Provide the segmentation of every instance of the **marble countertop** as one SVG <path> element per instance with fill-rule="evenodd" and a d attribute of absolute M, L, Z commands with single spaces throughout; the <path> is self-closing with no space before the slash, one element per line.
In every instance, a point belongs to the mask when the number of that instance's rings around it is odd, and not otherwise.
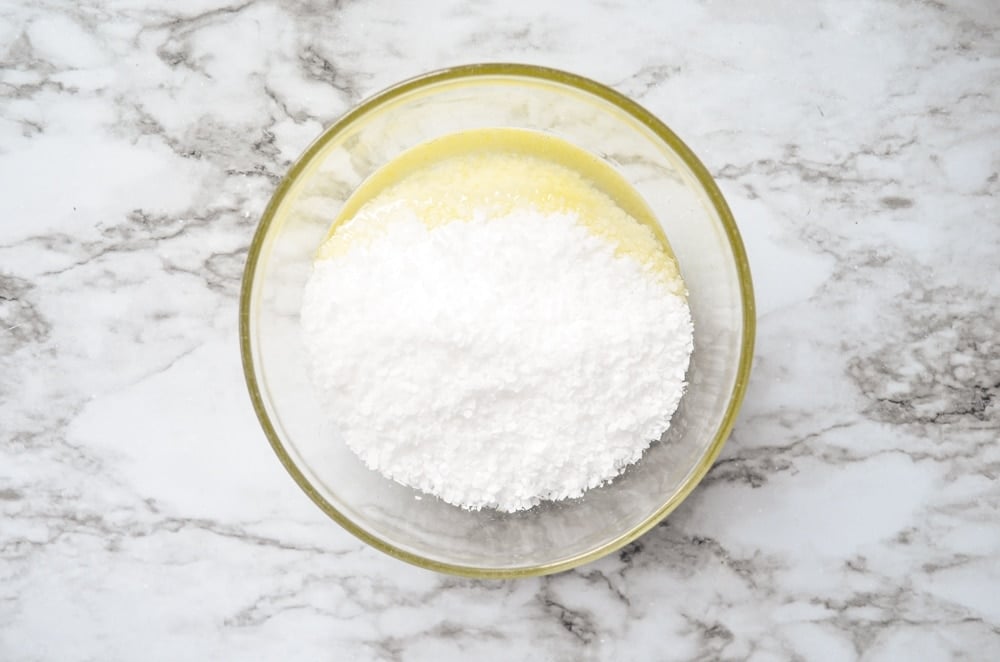
<path fill-rule="evenodd" d="M 231 659 L 806 660 L 1000 660 L 1000 14 L 989 0 L 723 3 L 608 0 L 564 9 L 541 2 L 438 1 L 423 3 L 182 0 L 181 2 L 13 2 L 0 7 L 0 617 L 0 659 L 14 661 Z M 351 104 L 402 78 L 451 64 L 493 60 L 546 64 L 590 76 L 638 99 L 680 133 L 719 180 L 747 241 L 760 309 L 753 381 L 734 434 L 708 478 L 667 521 L 619 553 L 571 572 L 538 579 L 486 583 L 433 574 L 376 553 L 326 519 L 285 474 L 262 436 L 245 392 L 236 337 L 238 281 L 254 226 L 280 176 L 305 146 Z"/>

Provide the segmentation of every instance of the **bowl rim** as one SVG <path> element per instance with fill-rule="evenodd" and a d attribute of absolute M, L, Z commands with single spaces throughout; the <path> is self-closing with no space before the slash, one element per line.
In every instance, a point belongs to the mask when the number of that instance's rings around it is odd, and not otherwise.
<path fill-rule="evenodd" d="M 253 408 L 273 451 L 296 483 L 323 512 L 353 535 L 380 551 L 422 568 L 465 577 L 485 579 L 525 578 L 565 571 L 593 561 L 619 549 L 649 531 L 680 505 L 707 474 L 730 434 L 744 397 L 749 379 L 755 339 L 755 304 L 748 258 L 733 216 L 719 188 L 707 169 L 681 139 L 658 118 L 635 101 L 609 87 L 588 78 L 558 69 L 519 63 L 477 63 L 439 69 L 404 80 L 369 97 L 352 108 L 331 125 L 299 156 L 279 183 L 263 213 L 248 250 L 239 299 L 239 337 L 243 371 Z M 722 421 L 706 452 L 678 490 L 659 508 L 636 526 L 600 546 L 565 559 L 547 563 L 506 568 L 493 568 L 447 563 L 404 550 L 364 530 L 325 499 L 312 485 L 291 459 L 267 414 L 253 361 L 250 334 L 250 311 L 254 279 L 264 240 L 283 201 L 307 164 L 334 137 L 360 117 L 390 101 L 410 92 L 442 82 L 500 76 L 517 77 L 557 83 L 587 92 L 610 103 L 640 122 L 671 148 L 692 171 L 719 216 L 735 260 L 742 304 L 743 331 L 736 377 Z"/>

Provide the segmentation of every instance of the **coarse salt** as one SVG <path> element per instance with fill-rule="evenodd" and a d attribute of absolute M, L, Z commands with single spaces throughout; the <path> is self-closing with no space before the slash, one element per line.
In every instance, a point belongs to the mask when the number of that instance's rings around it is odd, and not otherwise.
<path fill-rule="evenodd" d="M 304 339 L 323 404 L 348 446 L 371 468 L 400 483 L 468 509 L 523 510 L 544 501 L 573 498 L 616 477 L 665 432 L 683 394 L 693 335 L 690 310 L 677 282 L 667 283 L 652 267 L 590 231 L 574 212 L 550 213 L 526 206 L 497 217 L 484 214 L 429 226 L 403 204 L 382 212 L 378 231 L 318 260 L 305 290 L 301 316 Z"/>

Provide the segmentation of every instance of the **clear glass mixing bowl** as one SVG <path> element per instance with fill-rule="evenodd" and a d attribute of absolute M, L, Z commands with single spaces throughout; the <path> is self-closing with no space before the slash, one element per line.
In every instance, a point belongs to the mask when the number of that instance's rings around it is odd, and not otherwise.
<path fill-rule="evenodd" d="M 703 165 L 663 123 L 631 100 L 596 82 L 560 71 L 525 65 L 485 64 L 447 69 L 404 82 L 362 103 L 321 135 L 291 168 L 269 203 L 249 250 L 240 299 L 240 336 L 244 370 L 252 402 L 270 444 L 295 481 L 326 514 L 369 544 L 396 557 L 435 570 L 477 577 L 529 576 L 565 570 L 605 555 L 646 532 L 676 507 L 705 475 L 729 434 L 745 389 L 752 356 L 755 317 L 751 280 L 741 240 L 725 200 Z M 606 159 L 645 197 L 670 241 L 687 285 L 695 332 L 695 346 L 688 374 L 689 386 L 668 432 L 616 480 L 575 500 L 550 503 L 520 513 L 468 512 L 395 483 L 366 468 L 326 425 L 312 385 L 299 330 L 300 297 L 317 248 L 341 205 L 365 178 L 406 149 L 448 133 L 486 127 L 512 127 L 547 131 Z"/>

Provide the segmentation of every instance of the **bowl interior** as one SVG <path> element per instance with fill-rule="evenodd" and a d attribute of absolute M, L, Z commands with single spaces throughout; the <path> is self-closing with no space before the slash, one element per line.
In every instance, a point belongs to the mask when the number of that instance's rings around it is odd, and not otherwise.
<path fill-rule="evenodd" d="M 241 331 L 247 380 L 257 413 L 279 457 L 305 491 L 328 514 L 368 542 L 403 559 L 439 570 L 482 576 L 513 576 L 549 572 L 581 563 L 612 550 L 645 531 L 678 504 L 711 465 L 732 425 L 747 375 L 752 344 L 752 298 L 745 256 L 724 201 L 702 166 L 670 131 L 635 104 L 598 84 L 560 72 L 516 65 L 478 65 L 432 74 L 397 86 L 361 105 L 322 135 L 293 167 L 269 206 L 250 252 L 241 305 Z M 367 469 L 339 438 L 335 426 L 326 421 L 316 397 L 299 331 L 300 298 L 317 248 L 341 206 L 364 179 L 402 151 L 433 138 L 465 129 L 511 127 L 547 131 L 606 159 L 638 190 L 658 217 L 676 255 L 688 289 L 695 330 L 695 346 L 688 374 L 689 386 L 668 432 L 619 478 L 579 499 L 545 504 L 521 513 L 469 512 L 396 484 Z"/>

